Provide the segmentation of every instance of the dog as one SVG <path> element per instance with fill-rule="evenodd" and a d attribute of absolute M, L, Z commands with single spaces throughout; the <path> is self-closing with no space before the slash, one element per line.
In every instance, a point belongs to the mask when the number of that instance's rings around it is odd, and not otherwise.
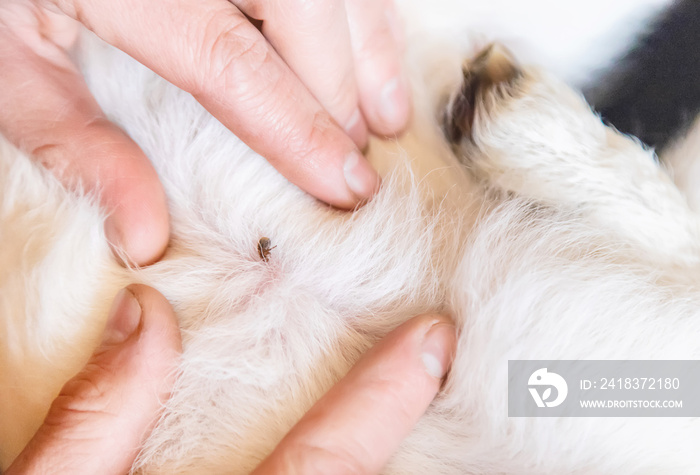
<path fill-rule="evenodd" d="M 154 286 L 173 303 L 182 331 L 184 349 L 176 388 L 132 469 L 138 473 L 246 473 L 256 466 L 315 401 L 381 336 L 416 314 L 433 311 L 451 313 L 459 330 L 458 352 L 443 390 L 385 469 L 385 473 L 698 473 L 700 422 L 689 418 L 509 418 L 507 409 L 508 359 L 700 359 L 696 267 L 700 255 L 699 222 L 684 193 L 640 142 L 604 125 L 582 98 L 564 82 L 536 67 L 522 66 L 501 46 L 487 47 L 460 68 L 460 47 L 438 62 L 429 41 L 411 52 L 416 112 L 409 132 L 401 140 L 372 143 L 371 158 L 385 179 L 376 198 L 350 214 L 329 208 L 298 190 L 201 108 L 195 100 L 116 51 L 87 36 L 81 54 L 87 80 L 104 111 L 133 137 L 152 160 L 167 191 L 172 221 L 172 241 L 162 261 L 146 268 L 122 268 L 114 261 L 102 229 L 104 216 L 90 196 L 69 193 L 5 141 L 0 144 L 0 287 L 0 342 L 0 466 L 6 467 L 31 437 L 60 387 L 82 366 L 99 339 L 111 300 L 120 287 L 135 281 Z M 103 78 L 120 77 L 118 86 Z"/>

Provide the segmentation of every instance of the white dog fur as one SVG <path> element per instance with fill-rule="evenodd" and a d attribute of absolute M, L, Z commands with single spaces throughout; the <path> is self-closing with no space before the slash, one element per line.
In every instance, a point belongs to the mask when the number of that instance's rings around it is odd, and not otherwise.
<path fill-rule="evenodd" d="M 461 146 L 465 167 L 453 155 L 434 118 L 439 100 L 458 85 L 460 59 L 495 37 L 550 66 L 560 47 L 547 48 L 545 26 L 525 40 L 509 43 L 508 31 L 520 31 L 508 17 L 537 21 L 559 2 L 533 2 L 526 19 L 517 2 L 493 1 L 490 16 L 456 2 L 442 2 L 431 12 L 414 15 L 425 2 L 400 2 L 408 21 L 408 60 L 414 76 L 415 116 L 409 132 L 399 140 L 372 143 L 372 159 L 385 178 L 379 196 L 354 214 L 334 211 L 296 189 L 201 108 L 194 100 L 123 55 L 86 36 L 80 56 L 89 83 L 103 109 L 136 140 L 152 160 L 165 186 L 172 216 L 172 243 L 163 261 L 144 269 L 123 269 L 113 260 L 102 230 L 103 216 L 90 198 L 67 192 L 9 144 L 0 143 L 0 467 L 6 467 L 35 431 L 62 384 L 83 365 L 100 336 L 111 300 L 121 287 L 136 280 L 156 287 L 174 304 L 182 329 L 185 348 L 176 389 L 134 467 L 144 473 L 246 473 L 252 469 L 324 391 L 343 375 L 362 352 L 393 327 L 426 310 L 450 312 L 460 331 L 458 351 L 447 385 L 387 467 L 385 473 L 697 473 L 700 468 L 700 421 L 686 418 L 507 418 L 507 360 L 512 359 L 700 359 L 700 293 L 697 288 L 700 222 L 683 195 L 657 165 L 651 151 L 603 126 L 576 92 L 546 73 L 526 68 L 522 80 L 480 96 L 472 139 Z M 576 68 L 575 60 L 566 75 L 573 83 L 613 59 L 617 46 Z M 615 11 L 647 14 L 668 1 L 618 2 Z M 276 245 L 268 263 L 259 259 L 255 244 L 265 235 Z M 677 151 L 673 161 L 692 169 L 693 157 Z M 438 13 L 449 5 L 452 29 L 445 29 Z M 590 46 L 617 27 L 590 35 Z M 683 176 L 688 189 L 698 182 Z"/>

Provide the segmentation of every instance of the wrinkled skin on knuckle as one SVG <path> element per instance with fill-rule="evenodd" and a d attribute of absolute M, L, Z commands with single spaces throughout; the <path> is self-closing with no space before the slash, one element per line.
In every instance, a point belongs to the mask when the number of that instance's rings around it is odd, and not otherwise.
<path fill-rule="evenodd" d="M 76 0 L 35 0 L 34 3 L 43 8 L 47 8 L 53 11 L 62 11 L 70 15 L 75 12 L 78 8 Z"/>
<path fill-rule="evenodd" d="M 368 31 L 368 34 L 365 41 L 361 43 L 357 49 L 357 56 L 363 60 L 368 61 L 377 61 L 381 63 L 386 63 L 385 66 L 394 64 L 398 65 L 398 60 L 394 57 L 387 57 L 387 52 L 393 52 L 397 47 L 394 41 L 389 28 L 385 23 L 375 22 Z"/>
<path fill-rule="evenodd" d="M 63 153 L 64 147 L 60 144 L 51 143 L 47 144 L 43 144 L 33 149 L 29 150 L 29 155 L 35 158 L 37 163 L 45 169 L 50 171 L 60 179 L 64 179 L 71 163 L 68 157 Z"/>
<path fill-rule="evenodd" d="M 199 55 L 201 64 L 200 75 L 190 89 L 194 96 L 208 95 L 212 96 L 233 94 L 237 101 L 244 103 L 251 100 L 268 86 L 273 79 L 269 73 L 273 60 L 270 48 L 258 32 L 240 12 L 227 12 L 211 18 L 203 30 Z"/>
<path fill-rule="evenodd" d="M 421 376 L 419 377 L 408 377 L 400 381 L 395 380 L 390 378 L 382 379 L 377 378 L 368 384 L 368 393 L 372 399 L 374 404 L 378 406 L 388 407 L 392 407 L 397 419 L 407 421 L 412 421 L 415 417 L 415 409 L 413 406 L 414 401 L 406 396 L 421 391 L 426 379 Z"/>
<path fill-rule="evenodd" d="M 43 424 L 50 428 L 67 429 L 74 425 L 76 426 L 91 419 L 96 415 L 108 415 L 112 417 L 117 416 L 109 411 L 109 401 L 113 388 L 100 377 L 95 378 L 92 374 L 84 372 L 67 382 L 53 402 L 50 410 Z"/>
<path fill-rule="evenodd" d="M 82 0 L 34 0 L 37 5 L 55 13 L 63 13 L 83 24 L 87 28 L 90 30 L 94 30 L 93 24 L 89 14 L 86 13 L 86 9 Z"/>
<path fill-rule="evenodd" d="M 339 120 L 344 121 L 350 118 L 350 117 L 358 105 L 357 100 L 357 90 L 354 76 L 343 78 L 335 91 L 330 95 L 330 99 L 325 102 L 328 109 L 334 111 L 342 111 L 343 117 L 338 117 Z M 330 90 L 330 88 L 326 88 L 326 90 Z"/>
<path fill-rule="evenodd" d="M 84 370 L 75 377 L 63 388 L 62 393 L 71 395 L 77 401 L 101 401 L 108 398 L 113 389 L 116 372 L 112 364 L 102 364 L 97 357 L 96 359 L 85 366 Z"/>
<path fill-rule="evenodd" d="M 288 145 L 288 152 L 283 159 L 294 164 L 293 168 L 297 170 L 300 175 L 316 174 L 324 159 L 328 157 L 328 151 L 325 147 L 334 141 L 334 120 L 326 110 L 319 110 L 314 113 L 308 127 L 294 127 L 290 130 L 280 131 L 283 142 Z"/>
<path fill-rule="evenodd" d="M 75 171 L 79 169 L 87 170 L 92 168 L 94 164 L 105 163 L 109 157 L 104 149 L 105 131 L 112 129 L 112 125 L 104 117 L 92 117 L 85 121 L 66 121 L 60 126 L 51 131 L 54 141 L 35 144 L 25 148 L 38 164 L 50 171 L 63 182 L 73 186 L 79 185 L 85 177 Z M 81 141 L 79 150 L 76 148 L 75 137 L 80 137 Z M 74 114 L 78 118 L 82 118 L 82 114 Z"/>

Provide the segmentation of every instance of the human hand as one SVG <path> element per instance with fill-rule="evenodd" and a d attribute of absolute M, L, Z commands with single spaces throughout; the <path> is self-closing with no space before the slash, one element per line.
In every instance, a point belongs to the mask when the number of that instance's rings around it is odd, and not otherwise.
<path fill-rule="evenodd" d="M 141 445 L 174 383 L 174 372 L 181 349 L 179 332 L 172 310 L 161 294 L 148 287 L 133 284 L 115 300 L 103 341 L 83 371 L 65 385 L 38 432 L 5 473 L 9 475 L 48 473 L 95 474 L 124 474 L 131 467 Z M 345 377 L 315 404 L 253 473 L 259 475 L 278 473 L 378 473 L 434 398 L 449 367 L 456 344 L 455 327 L 444 317 L 425 315 L 413 319 L 394 330 L 363 357 Z"/>
<path fill-rule="evenodd" d="M 367 129 L 384 136 L 399 132 L 406 124 L 410 111 L 408 85 L 399 65 L 400 29 L 390 0 L 164 0 L 146 2 L 139 0 L 2 0 L 0 12 L 0 129 L 9 139 L 55 173 L 66 185 L 99 193 L 102 206 L 110 213 L 105 225 L 107 238 L 137 264 L 145 265 L 159 259 L 169 239 L 169 223 L 164 192 L 153 167 L 136 144 L 105 118 L 68 54 L 78 35 L 78 20 L 110 44 L 116 46 L 193 96 L 225 125 L 269 161 L 292 182 L 319 199 L 341 208 L 352 208 L 375 192 L 380 178 L 359 151 L 367 142 Z M 260 32 L 243 14 L 263 21 Z"/>
<path fill-rule="evenodd" d="M 261 475 L 286 473 L 321 474 L 378 474 L 435 397 L 451 364 L 456 346 L 456 331 L 454 325 L 445 317 L 434 315 L 422 315 L 407 322 L 393 331 L 360 359 L 347 375 L 314 405 L 278 445 L 271 455 L 254 470 L 251 475 Z"/>
<path fill-rule="evenodd" d="M 53 403 L 42 425 L 26 447 L 3 475 L 32 474 L 124 474 L 129 470 L 174 385 L 180 355 L 182 351 L 180 331 L 173 310 L 165 298 L 153 288 L 142 285 L 131 285 L 118 294 L 112 306 L 101 342 L 82 371 L 66 383 Z"/>

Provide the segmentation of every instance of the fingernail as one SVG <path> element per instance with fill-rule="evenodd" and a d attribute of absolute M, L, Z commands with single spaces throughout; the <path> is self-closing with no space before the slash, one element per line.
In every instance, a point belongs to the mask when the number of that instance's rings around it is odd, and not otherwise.
<path fill-rule="evenodd" d="M 432 376 L 439 379 L 443 378 L 447 372 L 450 366 L 456 344 L 456 330 L 454 324 L 441 322 L 433 325 L 424 337 L 423 346 L 422 360 L 427 372 Z"/>
<path fill-rule="evenodd" d="M 380 93 L 379 110 L 379 114 L 385 125 L 395 131 L 399 131 L 405 124 L 408 119 L 408 111 L 409 105 L 407 87 L 401 76 L 396 76 L 385 84 Z"/>
<path fill-rule="evenodd" d="M 352 151 L 346 158 L 343 168 L 344 176 L 347 184 L 351 191 L 360 199 L 369 199 L 375 194 L 379 187 L 380 180 L 379 176 L 366 159 L 357 151 Z"/>
<path fill-rule="evenodd" d="M 116 296 L 109 314 L 102 341 L 102 345 L 117 345 L 127 340 L 131 334 L 133 334 L 138 327 L 141 319 L 142 310 L 138 301 L 132 292 L 127 288 L 123 288 Z"/>
<path fill-rule="evenodd" d="M 368 139 L 368 131 L 366 123 L 359 109 L 356 109 L 348 120 L 345 126 L 345 130 L 359 148 L 362 149 L 367 145 Z"/>

